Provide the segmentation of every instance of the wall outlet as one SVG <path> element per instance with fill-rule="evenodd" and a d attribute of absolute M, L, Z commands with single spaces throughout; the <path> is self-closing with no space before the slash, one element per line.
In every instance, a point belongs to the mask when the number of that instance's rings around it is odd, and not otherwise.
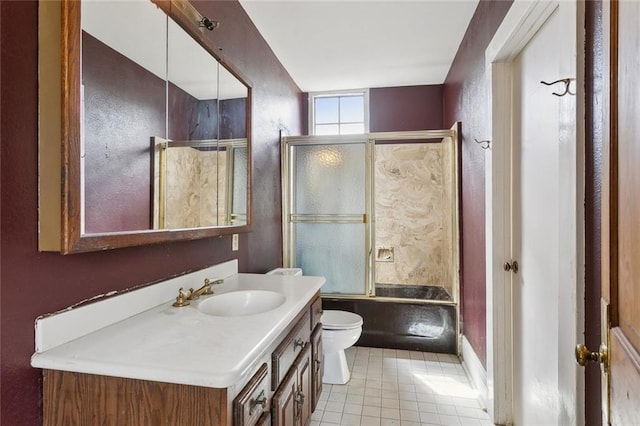
<path fill-rule="evenodd" d="M 239 247 L 239 234 L 233 234 L 232 237 L 232 251 L 238 251 Z"/>

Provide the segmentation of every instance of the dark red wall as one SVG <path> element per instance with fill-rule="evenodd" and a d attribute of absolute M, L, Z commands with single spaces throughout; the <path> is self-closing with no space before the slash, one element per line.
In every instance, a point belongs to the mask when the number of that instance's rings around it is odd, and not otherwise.
<path fill-rule="evenodd" d="M 373 88 L 369 90 L 370 116 L 370 131 L 375 132 L 429 130 L 449 128 L 453 123 L 443 126 L 443 85 L 423 85 L 421 86 L 413 86 L 382 88 Z"/>
<path fill-rule="evenodd" d="M 484 151 L 474 142 L 474 138 L 481 140 L 490 138 L 489 131 L 490 127 L 488 103 L 489 91 L 485 77 L 485 50 L 511 5 L 512 1 L 500 0 L 481 0 L 471 21 L 444 84 L 444 123 L 461 122 L 461 230 L 462 234 L 461 261 L 462 319 L 464 323 L 464 333 L 482 363 L 486 366 L 486 309 L 485 256 Z"/>
<path fill-rule="evenodd" d="M 85 139 L 85 228 L 88 233 L 109 232 L 150 229 L 152 225 L 151 192 L 153 155 L 150 146 L 152 136 L 166 137 L 166 111 L 165 98 L 166 88 L 163 80 L 114 50 L 89 34 L 82 31 L 82 79 L 84 87 Z M 107 122 L 115 125 L 104 126 Z"/>
<path fill-rule="evenodd" d="M 443 85 L 422 85 L 420 86 L 410 86 L 379 88 L 370 88 L 369 96 L 370 132 L 426 130 L 441 129 L 443 125 Z M 308 134 L 308 92 L 303 95 L 303 134 Z"/>
<path fill-rule="evenodd" d="M 0 60 L 2 67 L 0 78 L 0 180 L 3 184 L 1 193 L 0 302 L 1 424 L 15 426 L 41 424 L 41 373 L 28 364 L 34 349 L 34 320 L 39 315 L 61 309 L 87 298 L 156 281 L 238 257 L 241 271 L 264 272 L 281 264 L 280 171 L 278 133 L 281 128 L 289 128 L 294 135 L 300 132 L 301 93 L 236 1 L 197 2 L 204 14 L 222 22 L 221 27 L 210 34 L 226 54 L 253 83 L 253 232 L 240 236 L 240 252 L 231 252 L 231 236 L 201 240 L 61 256 L 55 253 L 39 253 L 37 249 L 38 227 L 37 147 L 38 107 L 37 61 L 38 1 L 1 1 L 0 6 Z"/>
<path fill-rule="evenodd" d="M 199 100 L 189 94 L 171 82 L 168 84 L 167 97 L 168 110 L 172 113 L 169 114 L 167 125 L 167 138 L 173 140 L 183 140 L 212 139 L 217 138 L 218 114 L 217 100 Z"/>
<path fill-rule="evenodd" d="M 220 101 L 220 115 L 219 138 L 223 139 L 246 138 L 246 98 L 238 98 L 236 99 L 228 99 Z"/>

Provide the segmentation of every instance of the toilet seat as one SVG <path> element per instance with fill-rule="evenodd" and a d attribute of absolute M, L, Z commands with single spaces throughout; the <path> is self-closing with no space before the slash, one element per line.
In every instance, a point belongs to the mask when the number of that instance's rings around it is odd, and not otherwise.
<path fill-rule="evenodd" d="M 331 310 L 324 310 L 321 318 L 322 328 L 326 330 L 343 330 L 361 327 L 363 323 L 363 320 L 361 316 L 351 312 Z"/>

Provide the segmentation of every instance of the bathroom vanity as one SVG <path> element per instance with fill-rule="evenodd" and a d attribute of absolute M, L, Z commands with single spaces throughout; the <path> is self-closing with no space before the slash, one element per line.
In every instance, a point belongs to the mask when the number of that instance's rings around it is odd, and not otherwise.
<path fill-rule="evenodd" d="M 321 303 L 318 292 L 325 278 L 250 274 L 237 274 L 237 263 L 233 261 L 124 294 L 41 318 L 36 321 L 36 352 L 32 358 L 32 366 L 43 369 L 43 416 L 45 425 L 74 424 L 140 425 L 170 424 L 175 425 L 307 425 L 322 387 Z M 172 307 L 179 289 L 199 286 L 205 278 L 224 278 L 224 283 L 213 287 L 214 295 L 202 296 L 185 307 Z M 284 300 L 276 307 L 263 304 L 267 293 L 284 295 Z M 216 296 L 228 306 L 237 305 L 237 309 L 210 311 Z M 252 313 L 252 309 L 267 311 Z"/>

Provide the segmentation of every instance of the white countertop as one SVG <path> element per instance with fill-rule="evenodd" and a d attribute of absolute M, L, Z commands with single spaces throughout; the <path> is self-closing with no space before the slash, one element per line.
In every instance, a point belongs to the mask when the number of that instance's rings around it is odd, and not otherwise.
<path fill-rule="evenodd" d="M 249 316 L 221 317 L 203 314 L 197 309 L 198 303 L 217 295 L 205 296 L 188 306 L 180 308 L 172 307 L 173 299 L 150 309 L 67 342 L 34 354 L 31 361 L 32 366 L 40 368 L 219 388 L 225 388 L 234 385 L 262 352 L 274 341 L 319 290 L 325 280 L 319 277 L 249 274 L 235 274 L 225 278 L 225 283 L 213 287 L 216 294 L 238 290 L 255 289 L 281 292 L 286 298 L 284 304 L 271 311 Z"/>

